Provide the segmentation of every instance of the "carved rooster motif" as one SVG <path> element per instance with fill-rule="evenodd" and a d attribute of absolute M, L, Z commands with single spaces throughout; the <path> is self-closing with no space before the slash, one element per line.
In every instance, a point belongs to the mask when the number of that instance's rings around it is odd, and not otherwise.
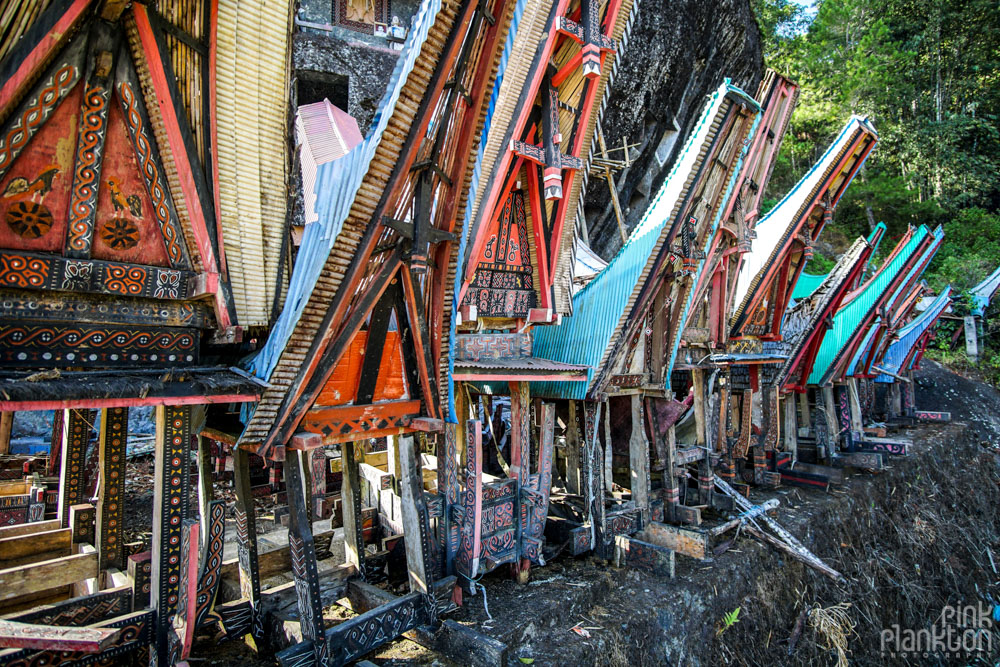
<path fill-rule="evenodd" d="M 54 177 L 60 171 L 59 167 L 53 165 L 45 168 L 34 180 L 30 181 L 26 178 L 21 176 L 15 177 L 9 182 L 2 195 L 5 198 L 28 194 L 34 197 L 36 194 L 43 197 L 51 190 Z"/>

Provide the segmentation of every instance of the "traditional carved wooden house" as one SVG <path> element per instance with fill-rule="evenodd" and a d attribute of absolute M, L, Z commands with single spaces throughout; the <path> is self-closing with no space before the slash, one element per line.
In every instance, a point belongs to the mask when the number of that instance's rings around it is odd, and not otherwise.
<path fill-rule="evenodd" d="M 185 659 L 194 630 L 209 618 L 220 574 L 224 506 L 211 498 L 211 484 L 200 484 L 199 523 L 188 520 L 191 445 L 209 410 L 256 400 L 261 386 L 217 361 L 219 351 L 269 324 L 271 304 L 280 294 L 285 201 L 284 141 L 289 3 L 155 1 L 147 4 L 74 0 L 12 3 L 5 14 L 0 69 L 0 306 L 1 411 L 55 410 L 50 468 L 59 478 L 40 482 L 57 490 L 52 520 L 3 529 L 4 554 L 22 554 L 0 565 L 5 586 L 0 595 L 0 612 L 54 603 L 7 618 L 25 623 L 32 641 L 5 640 L 0 662 L 116 661 L 151 646 L 154 663 Z M 123 508 L 129 409 L 155 407 L 156 431 L 151 552 L 132 554 L 125 548 Z M 82 624 L 104 628 L 99 646 L 77 641 L 72 629 L 48 627 Z M 97 465 L 89 473 L 86 448 L 98 420 Z M 207 465 L 207 448 L 201 443 L 198 462 Z M 87 503 L 96 488 L 97 508 Z"/>
<path fill-rule="evenodd" d="M 569 433 L 567 475 L 582 480 L 574 487 L 582 490 L 586 502 L 576 519 L 572 545 L 577 553 L 593 548 L 606 557 L 615 534 L 632 533 L 680 506 L 672 472 L 673 446 L 668 440 L 669 416 L 683 404 L 672 399 L 671 374 L 688 297 L 704 266 L 705 250 L 714 238 L 729 200 L 733 196 L 747 150 L 759 122 L 759 104 L 743 92 L 725 82 L 708 100 L 674 167 L 640 224 L 610 263 L 573 297 L 573 314 L 558 327 L 538 331 L 534 349 L 544 356 L 588 367 L 586 383 L 549 382 L 532 385 L 537 394 L 569 400 Z M 651 493 L 651 452 L 656 472 L 664 477 L 665 500 Z M 605 495 L 613 481 L 629 491 L 629 496 Z M 598 425 L 600 403 L 604 404 L 603 454 Z M 615 476 L 615 457 L 625 460 L 624 475 Z M 581 411 L 585 420 L 582 432 L 576 422 Z M 649 415 L 654 453 L 644 414 Z M 655 399 L 655 407 L 644 405 Z"/>
<path fill-rule="evenodd" d="M 926 227 L 909 229 L 879 269 L 863 284 L 846 297 L 841 307 L 833 316 L 831 325 L 825 332 L 807 382 L 813 388 L 814 408 L 810 411 L 808 407 L 800 411 L 807 414 L 812 435 L 810 448 L 815 448 L 809 457 L 831 462 L 850 459 L 863 467 L 882 467 L 882 453 L 904 453 L 892 442 L 880 442 L 870 438 L 861 446 L 857 446 L 853 433 L 862 431 L 859 412 L 855 411 L 853 423 L 850 396 L 845 381 L 849 366 L 879 312 L 905 281 L 926 251 L 934 242 L 934 237 Z M 835 402 L 834 383 L 841 387 L 839 403 Z M 798 454 L 803 455 L 803 440 L 798 443 Z M 846 455 L 837 455 L 838 446 Z"/>

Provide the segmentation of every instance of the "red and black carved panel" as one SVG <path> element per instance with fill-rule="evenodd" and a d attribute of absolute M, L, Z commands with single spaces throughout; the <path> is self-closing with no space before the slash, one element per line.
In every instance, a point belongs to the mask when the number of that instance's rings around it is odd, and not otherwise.
<path fill-rule="evenodd" d="M 18 156 L 39 129 L 43 126 L 63 100 L 79 81 L 82 74 L 82 65 L 85 49 L 85 40 L 79 39 L 70 45 L 51 67 L 21 104 L 4 127 L 0 139 L 0 178 L 4 177 Z"/>
<path fill-rule="evenodd" d="M 78 627 L 98 623 L 104 620 L 130 613 L 132 609 L 132 591 L 127 588 L 116 588 L 90 595 L 84 598 L 77 598 L 45 606 L 11 616 L 7 620 L 40 625 Z"/>
<path fill-rule="evenodd" d="M 468 579 L 474 579 L 478 571 L 479 553 L 481 542 L 481 513 L 483 498 L 481 436 L 479 420 L 469 420 L 466 424 L 466 452 L 465 489 L 463 495 L 464 510 L 460 545 L 456 559 L 456 571 Z"/>
<path fill-rule="evenodd" d="M 530 335 L 526 333 L 506 333 L 504 334 L 457 334 L 456 341 L 456 359 L 466 361 L 503 360 L 531 357 L 532 344 Z"/>
<path fill-rule="evenodd" d="M 195 295 L 195 274 L 191 272 L 157 267 L 92 260 L 78 260 L 59 257 L 9 251 L 1 251 L 0 256 L 0 287 L 63 291 L 87 292 L 157 299 L 186 299 Z"/>
<path fill-rule="evenodd" d="M 109 366 L 130 367 L 138 365 L 178 366 L 194 364 L 198 362 L 200 337 L 197 330 L 184 328 L 166 328 L 110 325 L 104 326 L 65 324 L 36 324 L 0 321 L 0 363 L 8 367 L 46 367 Z"/>
<path fill-rule="evenodd" d="M 452 509 L 460 509 L 459 503 L 460 489 L 458 478 L 458 466 L 456 434 L 457 428 L 452 424 L 445 424 L 443 451 L 438 451 L 438 485 L 439 497 L 443 497 L 444 503 L 441 520 L 439 522 L 439 536 L 444 557 L 443 574 L 452 572 L 454 558 L 459 548 L 460 528 Z"/>
<path fill-rule="evenodd" d="M 28 518 L 28 511 L 31 498 L 31 494 L 17 494 L 15 495 L 4 495 L 0 496 L 0 527 L 5 526 L 22 524 L 27 522 Z"/>
<path fill-rule="evenodd" d="M 507 200 L 503 210 L 485 243 L 479 258 L 477 268 L 462 304 L 476 306 L 478 317 L 526 317 L 529 310 L 537 305 L 537 295 L 534 289 L 523 193 L 515 190 Z"/>
<path fill-rule="evenodd" d="M 100 537 L 99 548 L 100 569 L 104 570 L 113 567 L 123 571 L 125 567 L 123 531 L 124 525 L 123 506 L 125 491 L 125 463 L 128 429 L 128 408 L 111 408 L 104 411 L 102 418 L 101 431 L 102 442 L 100 456 L 101 478 L 99 510 Z"/>
<path fill-rule="evenodd" d="M 419 593 L 410 593 L 367 613 L 339 624 L 327 632 L 325 641 L 332 664 L 347 664 L 392 641 L 405 632 L 427 622 L 429 618 L 426 598 Z"/>
<path fill-rule="evenodd" d="M 151 638 L 154 614 L 151 610 L 124 615 L 100 624 L 100 628 L 116 628 L 121 631 L 109 647 L 97 654 L 69 651 L 39 651 L 31 649 L 24 649 L 6 652 L 0 658 L 0 665 L 7 667 L 50 667 L 93 664 L 102 665 L 129 664 L 129 654 L 137 653 L 147 648 Z"/>
<path fill-rule="evenodd" d="M 516 480 L 505 480 L 500 482 L 483 485 L 482 492 L 481 517 L 480 559 L 485 563 L 487 569 L 492 569 L 503 563 L 514 562 L 517 558 L 517 529 L 515 524 Z"/>
<path fill-rule="evenodd" d="M 170 266 L 177 268 L 188 268 L 191 264 L 174 205 L 170 196 L 157 147 L 151 137 L 150 130 L 151 126 L 141 96 L 141 91 L 129 57 L 121 57 L 119 61 L 116 83 L 117 96 L 139 168 L 143 178 L 151 209 L 150 213 L 160 229 Z M 128 193 L 122 192 L 126 199 L 126 209 Z"/>

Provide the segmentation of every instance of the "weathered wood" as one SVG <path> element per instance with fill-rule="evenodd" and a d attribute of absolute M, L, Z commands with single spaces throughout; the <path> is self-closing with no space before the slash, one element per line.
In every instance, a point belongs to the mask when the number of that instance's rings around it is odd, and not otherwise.
<path fill-rule="evenodd" d="M 783 416 L 784 420 L 783 429 L 783 448 L 792 455 L 792 461 L 797 460 L 798 448 L 798 440 L 795 399 L 791 396 L 788 396 L 783 399 Z"/>
<path fill-rule="evenodd" d="M 456 663 L 473 667 L 503 667 L 508 664 L 508 648 L 506 644 L 494 638 L 479 632 L 472 628 L 447 619 L 437 627 L 426 625 L 419 626 L 404 635 L 423 646 L 442 654 Z"/>
<path fill-rule="evenodd" d="M 263 626 L 261 618 L 261 570 L 257 544 L 256 513 L 250 479 L 249 460 L 249 453 L 237 447 L 233 451 L 234 489 L 236 493 L 236 500 L 234 510 L 237 533 L 237 559 L 232 564 L 238 572 L 241 596 L 248 601 L 250 608 L 250 629 L 255 640 L 259 641 L 263 639 Z M 290 549 L 285 548 L 281 550 L 285 556 L 287 564 L 282 563 L 282 572 L 291 569 Z M 224 562 L 220 570 L 220 579 L 225 578 L 227 562 Z"/>
<path fill-rule="evenodd" d="M 292 563 L 289 546 L 285 545 L 274 549 L 257 554 L 259 580 L 265 580 L 277 576 L 290 573 L 292 569 Z M 241 576 L 240 561 L 238 557 L 222 562 L 221 575 L 224 580 L 239 581 Z M 320 553 L 327 551 L 325 547 L 335 535 L 335 530 L 315 532 L 313 538 L 317 549 Z"/>
<path fill-rule="evenodd" d="M 10 440 L 14 416 L 14 412 L 5 411 L 0 413 L 0 455 L 7 455 L 10 451 Z"/>
<path fill-rule="evenodd" d="M 0 570 L 0 601 L 5 601 L 46 590 L 74 584 L 98 576 L 98 557 L 96 553 L 85 553 Z"/>
<path fill-rule="evenodd" d="M 571 399 L 568 403 L 568 422 L 566 426 L 566 488 L 568 493 L 577 495 L 581 493 L 580 473 L 581 463 L 581 443 L 579 417 L 577 407 L 577 401 Z"/>
<path fill-rule="evenodd" d="M 707 534 L 703 532 L 664 524 L 657 522 L 650 522 L 643 531 L 636 535 L 639 539 L 693 558 L 704 560 L 709 557 L 708 542 Z"/>
<path fill-rule="evenodd" d="M 72 530 L 68 528 L 64 529 L 59 529 L 12 537 L 0 538 L 0 567 L 7 568 L 24 563 L 26 559 L 30 561 L 48 560 L 70 555 L 72 550 Z"/>
<path fill-rule="evenodd" d="M 133 611 L 145 608 L 149 605 L 151 594 L 151 561 L 152 555 L 151 551 L 147 551 L 129 556 L 127 569 L 128 575 L 132 582 Z"/>
<path fill-rule="evenodd" d="M 625 535 L 616 535 L 615 540 L 615 553 L 614 560 L 616 568 L 627 566 L 643 570 L 652 574 L 673 578 L 675 570 L 675 552 L 671 549 Z"/>
<path fill-rule="evenodd" d="M 834 396 L 834 389 L 832 385 L 821 388 L 824 411 L 829 437 L 829 446 L 832 450 L 836 450 L 837 446 L 841 441 L 840 436 L 840 427 L 838 423 L 836 406 Z"/>
<path fill-rule="evenodd" d="M 692 370 L 693 393 L 694 399 L 694 413 L 696 425 L 696 444 L 703 447 L 706 446 L 707 441 L 706 434 L 705 391 L 705 386 L 704 373 L 703 369 L 696 368 Z"/>
<path fill-rule="evenodd" d="M 650 475 L 649 446 L 646 438 L 643 414 L 642 396 L 634 395 L 629 398 L 631 403 L 632 429 L 629 444 L 630 468 L 630 478 L 632 499 L 641 515 L 641 523 L 644 527 L 649 521 L 650 513 Z"/>
<path fill-rule="evenodd" d="M 20 524 L 9 526 L 0 527 L 0 539 L 3 539 L 55 530 L 61 528 L 61 523 L 58 519 L 31 523 Z"/>
<path fill-rule="evenodd" d="M 364 558 L 365 554 L 362 524 L 361 483 L 359 468 L 356 458 L 356 443 L 348 442 L 341 444 L 343 473 L 342 490 L 341 494 L 343 515 L 345 551 L 346 562 L 354 566 L 365 577 Z"/>
<path fill-rule="evenodd" d="M 120 631 L 116 629 L 84 628 L 42 625 L 0 620 L 0 648 L 21 648 L 99 653 L 110 645 L 118 638 Z"/>
<path fill-rule="evenodd" d="M 406 537 L 404 541 L 410 592 L 429 593 L 432 585 L 433 568 L 429 566 L 432 559 L 429 524 L 419 457 L 416 452 L 413 435 L 402 435 L 397 438 L 400 468 L 399 484 L 401 489 L 402 501 L 401 505 L 403 526 Z"/>

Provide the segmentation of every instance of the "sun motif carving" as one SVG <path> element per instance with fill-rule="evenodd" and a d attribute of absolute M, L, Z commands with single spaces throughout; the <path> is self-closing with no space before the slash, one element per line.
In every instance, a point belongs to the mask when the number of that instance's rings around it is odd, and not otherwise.
<path fill-rule="evenodd" d="M 104 243 L 110 248 L 114 250 L 126 250 L 135 247 L 138 243 L 140 239 L 140 234 L 138 229 L 134 222 L 125 218 L 113 218 L 105 223 L 101 231 L 101 237 Z"/>
<path fill-rule="evenodd" d="M 21 237 L 27 239 L 36 239 L 46 234 L 51 228 L 53 224 L 53 217 L 48 208 L 41 204 L 30 201 L 19 201 L 10 206 L 7 210 L 6 217 L 7 223 L 12 230 Z"/>

